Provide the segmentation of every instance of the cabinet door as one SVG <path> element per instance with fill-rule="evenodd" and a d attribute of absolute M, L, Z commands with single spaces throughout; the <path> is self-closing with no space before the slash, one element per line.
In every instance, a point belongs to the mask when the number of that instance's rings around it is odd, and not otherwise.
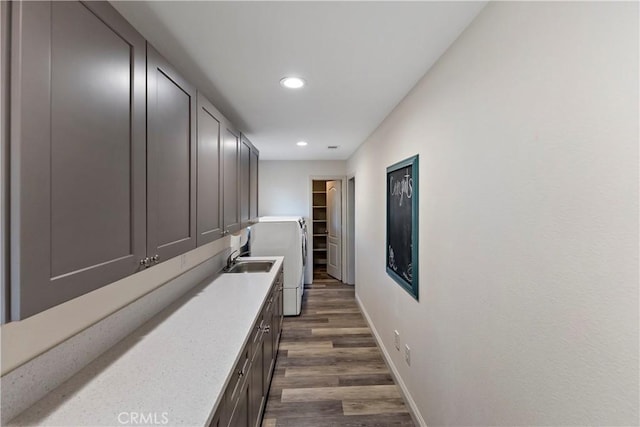
<path fill-rule="evenodd" d="M 136 272 L 145 250 L 145 40 L 106 2 L 13 2 L 12 6 L 11 143 L 11 318 L 17 321 Z"/>
<path fill-rule="evenodd" d="M 250 143 L 242 136 L 240 147 L 240 163 L 239 161 L 240 187 L 239 193 L 240 199 L 240 221 L 243 226 L 248 224 L 250 217 L 250 162 L 251 150 Z"/>
<path fill-rule="evenodd" d="M 272 322 L 273 356 L 275 360 L 278 350 L 279 341 L 280 339 L 282 315 L 283 310 L 282 299 L 283 292 L 281 283 L 277 282 L 275 286 L 275 294 L 272 313 Z"/>
<path fill-rule="evenodd" d="M 222 115 L 218 111 L 205 97 L 198 93 L 197 100 L 198 106 L 197 123 L 197 139 L 198 143 L 197 164 L 197 245 L 199 246 L 217 239 L 222 236 L 223 229 L 222 224 L 222 178 L 221 159 L 222 147 L 220 141 L 220 124 Z"/>
<path fill-rule="evenodd" d="M 249 197 L 250 221 L 257 221 L 258 217 L 258 170 L 259 152 L 253 146 L 250 155 L 250 182 Z"/>
<path fill-rule="evenodd" d="M 239 156 L 240 134 L 226 123 L 223 129 L 223 174 L 224 178 L 223 199 L 223 205 L 224 215 L 223 219 L 225 232 L 235 232 L 240 229 L 239 212 L 239 198 L 238 194 L 239 186 L 239 179 L 238 166 Z"/>
<path fill-rule="evenodd" d="M 260 342 L 256 352 L 255 352 L 251 367 L 250 378 L 249 393 L 250 397 L 249 402 L 249 418 L 250 426 L 259 426 L 261 411 L 265 398 L 263 391 L 264 389 L 263 383 L 264 379 L 263 374 L 263 358 L 262 339 Z"/>
<path fill-rule="evenodd" d="M 227 427 L 227 424 L 225 423 L 224 414 L 225 411 L 224 398 L 220 403 L 211 421 L 208 425 L 208 427 Z"/>
<path fill-rule="evenodd" d="M 275 327 L 277 334 L 276 345 L 274 349 L 275 354 L 277 355 L 279 341 L 281 336 L 282 331 L 283 319 L 283 274 L 282 270 L 278 273 L 278 278 L 275 286 L 278 292 L 275 299 L 275 305 L 274 321 Z"/>
<path fill-rule="evenodd" d="M 272 336 L 275 332 L 272 322 L 272 313 L 273 305 L 271 305 L 264 314 L 265 322 L 265 335 L 263 343 L 263 393 L 266 397 L 269 391 L 270 379 L 273 372 L 274 364 L 274 357 L 273 353 L 274 347 L 274 342 Z"/>
<path fill-rule="evenodd" d="M 147 252 L 149 256 L 158 255 L 161 261 L 179 255 L 196 247 L 196 225 L 195 182 L 196 152 L 195 129 L 196 94 L 195 88 L 179 75 L 173 68 L 151 45 L 147 44 L 147 157 L 147 219 L 148 223 Z"/>
<path fill-rule="evenodd" d="M 250 425 L 249 412 L 249 404 L 250 400 L 249 389 L 249 385 L 250 381 L 244 381 L 244 382 L 240 391 L 240 396 L 235 406 L 231 415 L 229 423 L 229 427 L 254 427 Z"/>

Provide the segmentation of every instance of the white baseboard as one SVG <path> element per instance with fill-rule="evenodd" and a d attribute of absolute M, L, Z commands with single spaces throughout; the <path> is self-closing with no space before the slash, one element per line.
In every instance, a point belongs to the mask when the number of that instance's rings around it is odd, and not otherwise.
<path fill-rule="evenodd" d="M 381 339 L 371 319 L 357 294 L 356 295 L 356 301 L 368 324 L 373 334 L 379 349 L 382 353 L 385 361 L 391 372 L 393 378 L 397 385 L 399 386 L 401 394 L 410 411 L 409 411 L 415 423 L 422 427 L 428 427 L 414 400 L 411 395 L 386 349 L 383 344 Z"/>

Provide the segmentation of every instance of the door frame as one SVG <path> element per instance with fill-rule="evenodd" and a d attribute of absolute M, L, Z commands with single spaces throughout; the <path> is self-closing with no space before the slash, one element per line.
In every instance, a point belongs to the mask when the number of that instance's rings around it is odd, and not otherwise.
<path fill-rule="evenodd" d="M 356 271 L 355 267 L 356 263 L 355 256 L 355 191 L 356 181 L 354 173 L 346 176 L 346 187 L 345 191 L 346 195 L 346 204 L 345 215 L 347 235 L 346 238 L 346 246 L 343 251 L 346 253 L 345 262 L 345 269 L 346 279 L 344 283 L 355 285 L 356 281 Z M 351 183 L 353 180 L 353 190 L 351 187 Z"/>
<path fill-rule="evenodd" d="M 9 258 L 10 227 L 9 222 L 9 187 L 10 183 L 9 162 L 9 143 L 10 135 L 9 131 L 10 117 L 9 109 L 10 73 L 10 47 L 11 3 L 2 1 L 0 5 L 0 134 L 0 324 L 8 322 L 9 316 L 10 300 L 9 285 L 10 281 L 9 270 L 10 263 Z"/>
<path fill-rule="evenodd" d="M 310 175 L 308 182 L 308 195 L 309 217 L 306 219 L 310 222 L 313 210 L 313 180 L 336 181 L 341 181 L 341 234 L 341 243 L 342 249 L 341 264 L 342 276 L 344 282 L 344 275 L 346 263 L 346 252 L 344 249 L 347 241 L 346 238 L 346 216 L 345 212 L 346 200 L 346 191 L 343 189 L 346 187 L 347 177 L 344 175 Z M 309 236 L 308 247 L 312 249 L 307 253 L 307 265 L 310 266 L 309 271 L 310 276 L 307 276 L 307 272 L 305 272 L 305 283 L 311 283 L 313 280 L 314 269 L 313 264 L 313 234 L 312 227 Z M 311 226 L 313 226 L 312 222 L 307 224 Z"/>

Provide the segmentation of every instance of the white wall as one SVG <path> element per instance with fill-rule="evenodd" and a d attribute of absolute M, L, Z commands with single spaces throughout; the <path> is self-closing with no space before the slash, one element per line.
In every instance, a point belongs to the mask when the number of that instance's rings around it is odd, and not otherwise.
<path fill-rule="evenodd" d="M 299 216 L 310 217 L 309 179 L 313 176 L 344 176 L 346 169 L 346 161 L 259 161 L 259 216 Z"/>
<path fill-rule="evenodd" d="M 306 218 L 310 218 L 310 177 L 345 177 L 346 161 L 259 161 L 259 216 L 302 216 Z M 305 276 L 305 283 L 311 283 L 312 279 L 311 267 L 313 254 L 309 251 Z"/>
<path fill-rule="evenodd" d="M 348 162 L 348 171 L 356 174 L 357 295 L 409 393 L 428 425 L 638 425 L 639 380 L 638 251 L 638 152 L 639 130 L 638 3 L 498 2 L 489 5 Z M 414 154 L 420 154 L 420 299 L 419 303 L 385 274 L 385 167 Z M 410 368 L 393 345 L 393 329 L 400 330 L 402 345 L 407 342 L 413 351 Z"/>

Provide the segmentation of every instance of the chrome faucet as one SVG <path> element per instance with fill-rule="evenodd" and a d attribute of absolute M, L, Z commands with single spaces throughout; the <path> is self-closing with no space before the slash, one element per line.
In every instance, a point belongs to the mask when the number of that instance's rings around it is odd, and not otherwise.
<path fill-rule="evenodd" d="M 228 270 L 234 266 L 232 265 L 235 265 L 237 258 L 241 256 L 250 254 L 250 251 L 248 251 L 240 252 L 240 249 L 231 252 L 231 253 L 228 257 L 226 263 L 226 270 Z M 237 253 L 238 253 L 235 257 L 233 255 Z"/>

